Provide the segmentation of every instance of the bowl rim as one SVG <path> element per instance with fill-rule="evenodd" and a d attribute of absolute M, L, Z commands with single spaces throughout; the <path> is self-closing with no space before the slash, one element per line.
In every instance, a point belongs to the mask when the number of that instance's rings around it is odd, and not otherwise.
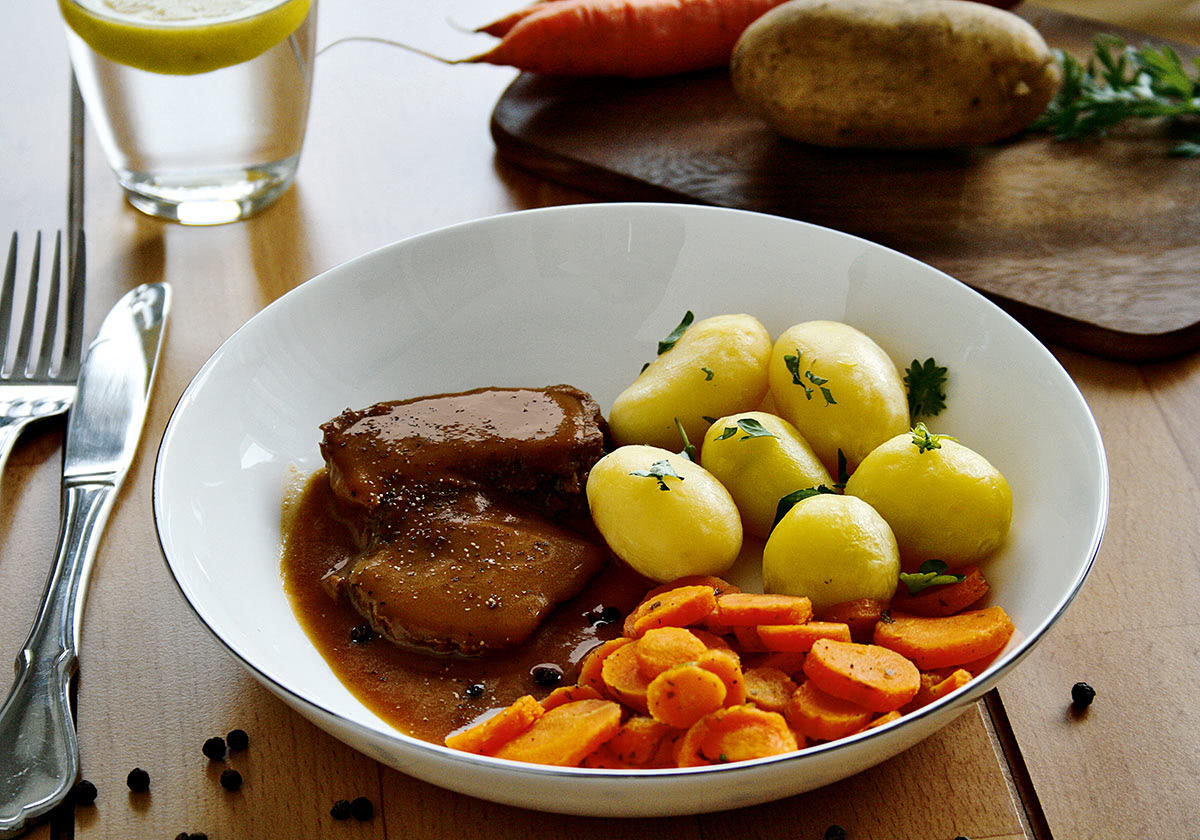
<path fill-rule="evenodd" d="M 156 451 L 152 485 L 152 504 L 156 539 L 170 578 L 195 618 L 225 651 L 278 696 L 317 715 L 332 720 L 365 738 L 382 738 L 407 751 L 432 752 L 451 762 L 527 776 L 640 780 L 687 777 L 717 773 L 728 775 L 799 762 L 869 740 L 887 738 L 910 723 L 972 703 L 997 685 L 998 681 L 1020 663 L 1063 614 L 1080 592 L 1100 550 L 1106 528 L 1110 498 L 1109 470 L 1103 441 L 1093 414 L 1077 385 L 1048 348 L 1019 321 L 981 293 L 939 269 L 892 248 L 849 233 L 808 222 L 739 209 L 665 202 L 610 202 L 551 206 L 511 211 L 467 220 L 413 234 L 367 251 L 320 272 L 267 304 L 224 339 L 193 375 L 173 406 Z M 161 471 L 181 408 L 230 344 L 264 314 L 318 284 L 335 282 L 350 266 L 376 258 L 384 252 L 409 248 L 427 238 L 451 235 L 457 230 L 524 216 L 624 212 L 648 212 L 664 210 L 682 214 L 752 216 L 858 242 L 918 265 L 960 287 L 1032 340 L 1038 351 L 1067 386 L 1087 421 L 1088 442 L 1095 446 L 1099 484 L 1096 524 L 1088 536 L 1088 557 L 1052 611 L 1009 650 L 1003 653 L 969 683 L 966 691 L 954 692 L 896 720 L 837 740 L 811 745 L 789 753 L 724 764 L 679 768 L 617 769 L 538 765 L 464 752 L 417 738 L 389 725 L 370 725 L 347 717 L 300 694 L 246 656 L 220 635 L 189 595 L 172 562 L 164 537 Z"/>

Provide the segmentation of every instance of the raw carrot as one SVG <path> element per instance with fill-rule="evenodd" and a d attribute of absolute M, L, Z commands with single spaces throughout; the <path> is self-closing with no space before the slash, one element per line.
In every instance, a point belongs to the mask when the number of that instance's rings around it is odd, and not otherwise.
<path fill-rule="evenodd" d="M 742 705 L 746 698 L 745 682 L 740 660 L 736 653 L 731 650 L 718 648 L 708 650 L 696 660 L 696 664 L 720 677 L 726 688 L 725 706 Z"/>
<path fill-rule="evenodd" d="M 858 642 L 871 642 L 876 624 L 888 606 L 888 602 L 875 599 L 862 598 L 839 603 L 822 610 L 818 618 L 823 621 L 830 622 L 846 623 L 850 629 L 852 640 Z"/>
<path fill-rule="evenodd" d="M 605 659 L 619 648 L 631 643 L 632 639 L 624 637 L 619 637 L 614 639 L 603 642 L 590 650 L 585 657 L 581 665 L 577 685 L 590 687 L 602 695 L 606 694 L 607 687 L 603 679 L 602 669 Z"/>
<path fill-rule="evenodd" d="M 707 650 L 708 646 L 688 629 L 677 627 L 662 627 L 649 630 L 637 641 L 636 651 L 639 667 L 644 677 L 652 679 L 672 667 L 695 660 Z"/>
<path fill-rule="evenodd" d="M 950 573 L 964 575 L 963 579 L 954 583 L 928 587 L 914 595 L 910 594 L 905 586 L 899 587 L 891 603 L 891 608 L 900 612 L 923 616 L 945 616 L 957 613 L 976 603 L 986 595 L 990 587 L 977 566 L 967 566 L 949 570 Z"/>
<path fill-rule="evenodd" d="M 718 675 L 693 663 L 687 663 L 667 669 L 652 680 L 647 689 L 647 708 L 653 718 L 671 727 L 683 729 L 689 727 L 702 717 L 723 707 L 727 693 L 725 685 Z"/>
<path fill-rule="evenodd" d="M 822 690 L 810 680 L 801 684 L 790 698 L 785 715 L 789 725 L 811 740 L 832 741 L 857 732 L 870 721 L 874 715 L 871 711 L 855 703 L 832 696 Z"/>
<path fill-rule="evenodd" d="M 607 695 L 643 714 L 648 714 L 646 691 L 650 681 L 642 673 L 639 667 L 637 652 L 638 641 L 617 648 L 604 659 L 600 669 Z"/>
<path fill-rule="evenodd" d="M 884 713 L 901 708 L 912 699 L 920 687 L 921 675 L 916 666 L 902 655 L 885 647 L 826 639 L 820 639 L 812 646 L 804 665 L 804 672 L 810 681 L 827 694 L 849 701 L 875 712 Z"/>
<path fill-rule="evenodd" d="M 779 625 L 761 625 L 756 628 L 758 637 L 767 650 L 785 652 L 807 652 L 818 639 L 833 639 L 848 642 L 852 641 L 849 625 L 843 622 L 809 621 L 803 624 Z"/>
<path fill-rule="evenodd" d="M 549 695 L 542 699 L 541 704 L 546 711 L 569 702 L 586 699 L 603 699 L 602 693 L 590 685 L 569 685 L 556 687 Z"/>
<path fill-rule="evenodd" d="M 563 766 L 577 766 L 585 757 L 614 736 L 620 728 L 621 710 L 619 704 L 606 700 L 581 700 L 559 706 L 543 715 L 522 734 L 507 742 L 494 753 L 496 757 L 525 762 Z"/>
<path fill-rule="evenodd" d="M 487 755 L 492 754 L 506 743 L 522 734 L 544 715 L 545 709 L 533 696 L 525 695 L 486 719 L 462 731 L 448 735 L 445 739 L 446 746 L 463 751 Z"/>
<path fill-rule="evenodd" d="M 717 598 L 716 618 L 721 623 L 731 627 L 764 625 L 803 624 L 812 617 L 812 603 L 807 597 L 775 594 L 729 593 Z"/>
<path fill-rule="evenodd" d="M 747 700 L 762 709 L 782 713 L 786 710 L 787 704 L 797 687 L 795 681 L 784 671 L 767 666 L 744 669 L 743 675 Z"/>
<path fill-rule="evenodd" d="M 716 599 L 712 587 L 703 585 L 673 588 L 643 601 L 627 616 L 624 626 L 624 636 L 636 638 L 655 627 L 672 626 L 683 627 L 699 623 L 716 609 Z"/>
<path fill-rule="evenodd" d="M 646 77 L 667 75 L 727 65 L 737 38 L 750 23 L 784 0 L 560 0 L 543 4 L 515 23 L 491 50 L 461 61 L 509 65 L 528 72 L 563 75 Z"/>
<path fill-rule="evenodd" d="M 889 621 L 880 621 L 876 626 L 874 637 L 875 643 L 891 649 L 910 659 L 921 671 L 960 665 L 992 654 L 1004 647 L 1014 631 L 1014 626 L 1002 607 L 994 606 L 943 617 L 924 617 L 892 612 Z"/>
<path fill-rule="evenodd" d="M 552 2 L 565 2 L 565 0 L 535 0 L 529 5 L 515 10 L 489 23 L 476 28 L 474 32 L 489 34 L 501 38 L 519 22 L 526 17 L 542 8 L 544 4 Z"/>
<path fill-rule="evenodd" d="M 678 760 L 679 766 L 700 766 L 746 760 L 785 753 L 798 749 L 798 744 L 784 717 L 778 713 L 763 710 L 750 705 L 739 705 L 718 710 L 702 718 L 689 728 L 680 742 Z"/>

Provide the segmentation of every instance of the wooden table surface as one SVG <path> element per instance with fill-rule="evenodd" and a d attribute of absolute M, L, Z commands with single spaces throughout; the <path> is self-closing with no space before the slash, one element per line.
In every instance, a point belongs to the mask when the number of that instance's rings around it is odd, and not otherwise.
<path fill-rule="evenodd" d="M 1200 652 L 1200 529 L 1200 356 L 1141 366 L 1114 363 L 1051 347 L 1087 397 L 1106 441 L 1113 489 L 1107 536 L 1090 578 L 1064 618 L 1000 688 L 940 733 L 884 764 L 831 787 L 765 806 L 689 818 L 621 821 L 547 815 L 485 803 L 410 779 L 355 752 L 308 723 L 259 686 L 196 622 L 172 584 L 157 545 L 150 508 L 154 453 L 171 410 L 194 372 L 228 335 L 263 306 L 318 273 L 382 244 L 451 223 L 529 207 L 595 200 L 498 162 L 487 130 L 491 107 L 514 74 L 506 68 L 440 65 L 371 39 L 401 39 L 455 55 L 470 54 L 477 44 L 447 23 L 476 23 L 513 5 L 505 0 L 454 0 L 437 4 L 326 0 L 320 11 L 316 79 L 308 138 L 297 184 L 276 206 L 249 222 L 210 228 L 187 228 L 150 220 L 125 204 L 89 127 L 85 137 L 83 222 L 88 238 L 88 337 L 120 293 L 143 281 L 167 280 L 176 292 L 173 314 L 141 448 L 98 552 L 83 629 L 77 706 L 83 773 L 100 791 L 94 807 L 61 810 L 29 834 L 34 838 L 172 838 L 181 832 L 204 832 L 214 840 L 234 838 L 666 837 L 675 838 L 820 838 L 831 823 L 843 825 L 854 839 L 1200 837 Z M 0 221 L 0 230 L 33 231 L 67 226 L 70 72 L 54 3 L 6 3 L 0 13 Z M 0 658 L 16 656 L 44 583 L 58 522 L 58 475 L 63 423 L 50 421 L 22 438 L 0 483 Z M 1198 4 L 1151 0 L 1134 4 L 1057 0 L 1055 7 L 1127 20 L 1181 40 L 1200 43 Z M 247 781 L 236 795 L 223 791 L 200 745 L 237 727 L 250 733 L 251 748 L 231 761 Z M 377 811 L 371 821 L 335 823 L 328 812 L 335 799 L 373 799 Z M 1087 679 L 1099 693 L 1089 712 L 1069 713 L 1071 684 Z M 124 777 L 136 765 L 152 775 L 150 795 L 130 795 Z"/>

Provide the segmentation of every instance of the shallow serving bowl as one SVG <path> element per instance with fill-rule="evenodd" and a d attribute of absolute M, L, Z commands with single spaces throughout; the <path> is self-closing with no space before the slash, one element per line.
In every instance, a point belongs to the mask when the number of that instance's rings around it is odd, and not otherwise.
<path fill-rule="evenodd" d="M 536 809 L 584 815 L 644 816 L 711 811 L 774 800 L 839 780 L 897 754 L 951 721 L 1020 661 L 1060 616 L 1077 593 L 1099 548 L 1107 511 L 1108 481 L 1102 442 L 1084 399 L 1052 355 L 1019 324 L 980 295 L 927 265 L 864 240 L 798 222 L 738 211 L 675 205 L 601 204 L 512 213 L 423 234 L 374 251 L 305 283 L 256 315 L 209 359 L 186 390 L 164 433 L 155 472 L 154 510 L 161 547 L 184 598 L 217 639 L 270 690 L 316 724 L 375 759 L 433 784 L 494 801 Z M 1005 549 L 984 566 L 997 602 L 1012 616 L 1018 632 L 1002 656 L 965 690 L 874 731 L 785 756 L 717 767 L 631 772 L 524 765 L 457 752 L 401 734 L 366 709 L 337 679 L 300 627 L 281 586 L 279 510 L 289 475 L 320 467 L 318 425 L 350 406 L 489 385 L 534 387 L 566 382 L 592 392 L 605 409 L 689 308 L 699 318 L 736 311 L 757 315 L 774 335 L 796 322 L 819 318 L 846 321 L 873 336 L 903 369 L 912 359 L 932 357 L 951 371 L 948 408 L 930 424 L 983 453 L 1005 474 L 1014 489 L 1014 527 Z"/>

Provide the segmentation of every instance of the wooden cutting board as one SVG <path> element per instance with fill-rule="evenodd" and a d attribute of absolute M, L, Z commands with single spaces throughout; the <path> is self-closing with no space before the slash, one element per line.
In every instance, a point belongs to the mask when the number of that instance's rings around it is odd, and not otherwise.
<path fill-rule="evenodd" d="M 654 80 L 570 79 L 523 74 L 506 90 L 493 111 L 491 129 L 500 156 L 546 177 L 612 200 L 679 201 L 760 211 L 815 223 L 868 238 L 926 261 L 993 298 L 1044 339 L 1112 358 L 1135 361 L 1159 359 L 1200 348 L 1200 160 L 1167 157 L 1171 141 L 1162 125 L 1123 129 L 1100 141 L 1058 142 L 1039 134 L 981 148 L 932 152 L 882 152 L 822 149 L 783 139 L 744 111 L 723 70 Z M 1086 60 L 1095 33 L 1117 32 L 1136 45 L 1152 39 L 1056 12 L 1028 9 L 1021 12 L 1051 44 Z M 1172 44 L 1188 63 L 1200 50 Z"/>

